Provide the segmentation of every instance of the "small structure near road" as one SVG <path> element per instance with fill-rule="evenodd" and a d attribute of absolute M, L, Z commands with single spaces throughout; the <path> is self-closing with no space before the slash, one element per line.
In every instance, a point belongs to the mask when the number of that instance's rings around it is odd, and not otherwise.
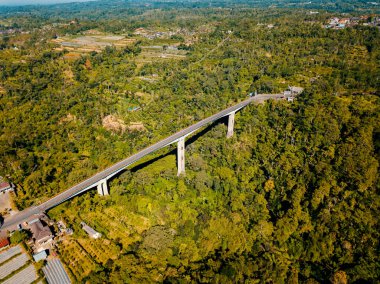
<path fill-rule="evenodd" d="M 71 228 L 67 228 L 65 224 L 62 220 L 61 220 L 57 222 L 57 224 L 59 232 L 60 235 L 64 234 L 71 235 L 73 234 L 73 230 Z"/>
<path fill-rule="evenodd" d="M 304 89 L 302 87 L 290 86 L 289 85 L 288 89 L 283 92 L 284 98 L 286 98 L 288 102 L 293 102 L 294 98 L 300 94 Z"/>
<path fill-rule="evenodd" d="M 86 223 L 82 222 L 81 221 L 82 228 L 91 238 L 96 239 L 100 238 L 102 235 L 98 232 L 93 229 L 94 228 L 89 227 Z"/>

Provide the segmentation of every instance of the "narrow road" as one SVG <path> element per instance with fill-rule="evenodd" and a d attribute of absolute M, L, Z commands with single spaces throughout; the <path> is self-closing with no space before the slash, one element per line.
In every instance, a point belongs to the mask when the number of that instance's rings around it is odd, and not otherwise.
<path fill-rule="evenodd" d="M 174 142 L 180 138 L 188 135 L 202 127 L 244 107 L 253 102 L 262 102 L 269 99 L 279 99 L 284 96 L 281 94 L 262 94 L 252 97 L 207 118 L 180 131 L 150 146 L 127 158 L 107 168 L 87 179 L 59 194 L 50 199 L 38 206 L 30 207 L 10 217 L 5 219 L 4 223 L 0 230 L 5 230 L 23 222 L 36 214 L 39 214 L 46 211 L 51 208 L 56 206 L 65 201 L 95 186 L 101 180 L 116 174 L 145 156 Z"/>

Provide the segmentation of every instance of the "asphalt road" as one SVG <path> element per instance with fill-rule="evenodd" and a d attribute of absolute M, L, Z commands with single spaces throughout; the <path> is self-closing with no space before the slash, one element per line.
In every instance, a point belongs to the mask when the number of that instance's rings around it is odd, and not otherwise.
<path fill-rule="evenodd" d="M 95 187 L 96 183 L 121 171 L 128 166 L 134 163 L 147 155 L 172 143 L 184 136 L 188 135 L 202 127 L 219 119 L 229 114 L 230 113 L 238 110 L 253 102 L 261 102 L 270 99 L 278 99 L 282 97 L 282 94 L 260 94 L 243 101 L 203 120 L 184 129 L 150 146 L 127 158 L 107 168 L 78 184 L 59 194 L 38 206 L 31 207 L 5 219 L 4 223 L 0 230 L 9 230 L 19 224 L 34 216 L 33 215 L 42 213 L 55 206 L 90 188 Z"/>

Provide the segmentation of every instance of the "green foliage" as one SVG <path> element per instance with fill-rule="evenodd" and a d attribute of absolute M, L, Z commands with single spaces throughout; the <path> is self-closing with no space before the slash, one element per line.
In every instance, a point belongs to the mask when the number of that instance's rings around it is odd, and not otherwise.
<path fill-rule="evenodd" d="M 29 235 L 27 231 L 23 230 L 17 230 L 11 235 L 10 240 L 12 244 L 18 244 L 25 241 L 29 238 Z"/>
<path fill-rule="evenodd" d="M 128 10 L 131 16 L 121 20 L 110 19 L 98 21 L 81 20 L 71 25 L 52 25 L 48 20 L 18 19 L 26 30 L 41 26 L 41 30 L 2 39 L 0 55 L 0 129 L 0 173 L 19 185 L 17 205 L 22 208 L 39 203 L 119 160 L 246 97 L 248 92 L 281 92 L 290 85 L 302 85 L 306 89 L 295 102 L 269 101 L 261 105 L 249 106 L 236 115 L 235 137 L 225 140 L 226 128 L 222 123 L 214 125 L 195 139 L 186 139 L 186 176 L 176 177 L 176 158 L 170 147 L 144 159 L 111 181 L 111 196 L 99 197 L 95 191 L 84 193 L 50 211 L 52 218 L 63 219 L 75 230 L 74 236 L 59 244 L 59 252 L 74 282 L 103 283 L 139 283 L 160 282 L 277 283 L 374 282 L 380 278 L 379 239 L 380 200 L 379 195 L 380 124 L 379 79 L 380 40 L 378 28 L 359 26 L 338 31 L 324 29 L 321 24 L 333 14 L 306 15 L 304 10 L 270 9 L 265 11 L 247 8 L 231 9 L 155 9 L 143 14 L 140 8 Z M 54 51 L 50 40 L 53 34 L 72 35 L 94 28 L 129 35 L 137 41 L 126 48 L 108 47 L 102 52 L 87 53 L 72 61 L 67 51 Z M 168 46 L 175 43 L 188 52 L 181 59 L 147 58 L 145 46 Z M 168 38 L 151 39 L 133 34 L 137 27 L 159 31 L 170 31 Z M 79 225 L 82 220 L 104 235 L 101 240 L 90 240 Z M 110 114 L 120 120 L 125 129 L 114 131 L 105 125 L 103 119 Z M 126 127 L 137 121 L 144 123 L 145 131 L 135 131 Z M 19 49 L 11 48 L 18 43 Z"/>

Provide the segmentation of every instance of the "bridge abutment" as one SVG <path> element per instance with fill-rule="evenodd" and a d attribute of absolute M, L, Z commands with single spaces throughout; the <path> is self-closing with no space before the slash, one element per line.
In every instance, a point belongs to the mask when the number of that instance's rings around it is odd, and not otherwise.
<path fill-rule="evenodd" d="M 233 136 L 234 130 L 235 114 L 235 112 L 233 112 L 229 114 L 228 119 L 228 123 L 227 138 L 231 138 Z"/>
<path fill-rule="evenodd" d="M 178 172 L 177 174 L 178 176 L 185 172 L 185 137 L 181 137 L 178 142 L 177 147 L 177 164 Z"/>
<path fill-rule="evenodd" d="M 104 179 L 100 181 L 99 182 L 97 186 L 98 194 L 102 196 L 107 195 L 109 195 L 107 180 L 105 179 Z"/>

